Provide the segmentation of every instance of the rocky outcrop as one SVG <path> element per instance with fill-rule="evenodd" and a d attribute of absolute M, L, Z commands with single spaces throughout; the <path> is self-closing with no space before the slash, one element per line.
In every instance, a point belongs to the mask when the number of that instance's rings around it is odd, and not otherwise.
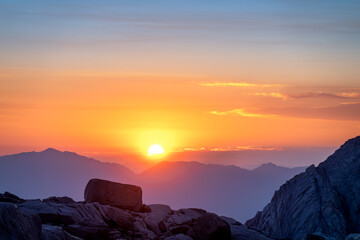
<path fill-rule="evenodd" d="M 198 218 L 196 220 L 192 229 L 191 228 L 188 232 L 194 239 L 205 240 L 209 240 L 220 239 L 227 240 L 231 239 L 231 232 L 229 224 L 225 221 L 217 216 L 217 215 L 210 213 L 205 213 L 205 214 Z"/>
<path fill-rule="evenodd" d="M 16 203 L 20 203 L 24 201 L 24 200 L 13 194 L 8 192 L 4 192 L 2 195 L 0 192 L 0 202 L 5 202 Z"/>
<path fill-rule="evenodd" d="M 97 202 L 103 204 L 134 211 L 141 211 L 143 207 L 142 200 L 142 190 L 140 187 L 133 185 L 117 183 L 109 181 L 98 179 L 91 179 L 86 186 L 84 195 L 85 201 L 90 202 Z"/>
<path fill-rule="evenodd" d="M 109 202 L 114 205 L 98 203 L 103 201 L 94 201 L 76 202 L 67 197 L 51 197 L 43 200 L 23 200 L 16 202 L 0 202 L 0 239 L 19 240 L 102 240 L 129 239 L 137 239 L 200 240 L 206 239 L 217 240 L 226 240 L 231 238 L 231 234 L 230 225 L 218 216 L 201 209 L 188 209 L 172 210 L 169 206 L 160 204 L 148 205 L 147 210 L 141 212 L 127 209 L 132 203 L 120 206 Z M 110 185 L 116 185 L 117 192 L 124 188 L 126 194 L 130 189 L 136 189 L 136 186 L 127 186 L 110 183 Z M 100 186 L 96 185 L 92 191 L 96 193 L 96 189 Z M 13 199 L 18 199 L 15 195 L 11 195 Z M 120 195 L 125 193 L 115 192 Z M 140 199 L 135 199 L 138 204 Z M 105 193 L 104 197 L 109 197 Z"/>
<path fill-rule="evenodd" d="M 231 239 L 234 240 L 250 240 L 248 239 L 255 240 L 271 240 L 271 239 L 256 231 L 248 228 L 248 227 L 233 219 L 228 217 L 222 217 L 223 220 L 230 224 L 231 232 L 232 236 Z"/>
<path fill-rule="evenodd" d="M 347 141 L 346 143 L 325 161 L 321 163 L 318 167 L 312 166 L 302 173 L 289 180 L 276 191 L 271 201 L 262 211 L 257 213 L 255 217 L 246 222 L 247 226 L 263 233 L 272 238 L 300 240 L 311 239 L 344 239 L 349 233 L 360 233 L 360 136 Z"/>
<path fill-rule="evenodd" d="M 29 240 L 36 240 L 41 239 L 41 224 L 39 216 L 30 215 L 23 213 L 14 203 L 0 202 L 0 239 L 4 239 Z"/>

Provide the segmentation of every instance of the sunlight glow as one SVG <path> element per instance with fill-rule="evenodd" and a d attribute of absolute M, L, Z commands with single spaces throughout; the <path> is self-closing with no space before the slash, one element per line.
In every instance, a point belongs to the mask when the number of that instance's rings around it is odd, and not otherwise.
<path fill-rule="evenodd" d="M 148 150 L 148 155 L 150 156 L 154 155 L 163 154 L 164 152 L 163 148 L 159 145 L 157 144 L 153 144 L 155 145 L 151 145 Z"/>

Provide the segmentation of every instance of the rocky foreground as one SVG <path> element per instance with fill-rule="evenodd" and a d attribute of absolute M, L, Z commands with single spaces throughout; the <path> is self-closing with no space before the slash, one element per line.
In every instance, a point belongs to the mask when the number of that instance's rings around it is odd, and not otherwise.
<path fill-rule="evenodd" d="M 160 204 L 148 205 L 142 204 L 142 192 L 140 187 L 95 179 L 91 179 L 85 190 L 85 202 L 76 202 L 67 197 L 52 197 L 41 200 L 24 200 L 10 193 L 0 194 L 0 239 L 53 240 L 74 240 L 87 239 L 91 240 L 140 239 L 164 239 L 168 240 L 215 239 L 258 239 L 267 239 L 259 235 L 259 238 L 248 238 L 249 234 L 256 237 L 257 233 L 248 229 L 243 225 L 230 218 L 221 217 L 200 209 L 182 209 L 174 211 L 169 206 Z"/>

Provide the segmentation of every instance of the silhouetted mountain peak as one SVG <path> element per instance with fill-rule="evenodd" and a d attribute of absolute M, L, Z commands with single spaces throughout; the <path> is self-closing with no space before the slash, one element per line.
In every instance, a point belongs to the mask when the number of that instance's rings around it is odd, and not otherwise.
<path fill-rule="evenodd" d="M 48 148 L 40 152 L 45 153 L 58 153 L 62 152 L 58 150 L 53 148 Z"/>
<path fill-rule="evenodd" d="M 281 167 L 282 166 L 279 166 L 271 162 L 267 162 L 269 163 L 265 163 L 256 168 L 257 169 L 273 169 Z"/>

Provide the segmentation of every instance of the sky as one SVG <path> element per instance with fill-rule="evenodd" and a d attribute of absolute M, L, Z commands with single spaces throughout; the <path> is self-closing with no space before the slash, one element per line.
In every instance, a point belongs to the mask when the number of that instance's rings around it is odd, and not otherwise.
<path fill-rule="evenodd" d="M 360 134 L 360 1 L 217 1 L 189 1 L 185 0 L 159 1 L 150 0 L 144 1 L 10 1 L 2 0 L 0 7 L 0 154 L 9 154 L 21 151 L 42 150 L 48 147 L 96 155 L 137 154 L 145 156 L 148 146 L 159 143 L 167 153 L 189 151 L 243 151 L 247 150 L 268 151 L 297 147 L 334 147 Z"/>

